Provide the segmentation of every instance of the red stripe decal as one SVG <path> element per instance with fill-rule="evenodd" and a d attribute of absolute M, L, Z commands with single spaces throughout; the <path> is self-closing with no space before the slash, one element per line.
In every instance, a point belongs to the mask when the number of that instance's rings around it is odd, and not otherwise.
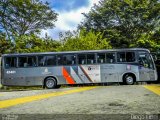
<path fill-rule="evenodd" d="M 75 82 L 72 77 L 71 77 L 67 71 L 63 66 L 62 68 L 62 72 L 63 76 L 67 82 L 67 83 L 71 84 L 75 84 Z"/>

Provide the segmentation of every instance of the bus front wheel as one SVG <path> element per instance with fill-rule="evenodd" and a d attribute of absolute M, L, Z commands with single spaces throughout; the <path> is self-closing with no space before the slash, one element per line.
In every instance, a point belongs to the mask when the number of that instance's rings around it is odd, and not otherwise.
<path fill-rule="evenodd" d="M 56 88 L 57 84 L 56 80 L 52 77 L 47 77 L 49 78 L 46 78 L 45 82 L 45 86 L 47 89 L 51 89 Z"/>
<path fill-rule="evenodd" d="M 134 76 L 130 74 L 126 74 L 124 77 L 124 80 L 125 84 L 129 85 L 133 85 L 134 84 L 134 80 L 135 80 Z"/>

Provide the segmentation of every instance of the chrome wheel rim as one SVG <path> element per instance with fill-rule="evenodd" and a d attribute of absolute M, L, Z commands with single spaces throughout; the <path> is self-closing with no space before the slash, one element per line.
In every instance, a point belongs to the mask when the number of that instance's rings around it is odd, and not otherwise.
<path fill-rule="evenodd" d="M 128 84 L 133 84 L 134 80 L 133 81 L 133 77 L 129 76 L 126 78 L 127 85 Z"/>
<path fill-rule="evenodd" d="M 54 81 L 52 80 L 47 80 L 46 85 L 48 88 L 52 88 L 54 85 Z"/>

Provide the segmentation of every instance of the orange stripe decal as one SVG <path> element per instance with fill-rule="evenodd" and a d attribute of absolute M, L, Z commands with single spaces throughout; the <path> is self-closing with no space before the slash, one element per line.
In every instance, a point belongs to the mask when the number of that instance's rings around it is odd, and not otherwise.
<path fill-rule="evenodd" d="M 62 69 L 63 76 L 67 82 L 67 83 L 71 84 L 75 84 L 75 82 L 72 77 L 71 77 L 67 71 L 63 66 Z"/>

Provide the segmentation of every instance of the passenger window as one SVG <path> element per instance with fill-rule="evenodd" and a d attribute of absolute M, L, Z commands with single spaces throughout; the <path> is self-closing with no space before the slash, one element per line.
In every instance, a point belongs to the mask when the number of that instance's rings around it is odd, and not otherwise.
<path fill-rule="evenodd" d="M 126 62 L 134 62 L 135 60 L 135 53 L 133 52 L 126 52 Z"/>
<path fill-rule="evenodd" d="M 114 63 L 115 61 L 115 53 L 106 53 L 106 63 Z"/>
<path fill-rule="evenodd" d="M 47 56 L 47 62 L 46 60 L 47 65 L 56 65 L 56 56 Z"/>
<path fill-rule="evenodd" d="M 21 67 L 27 67 L 27 57 L 19 57 L 18 66 Z"/>
<path fill-rule="evenodd" d="M 133 52 L 118 52 L 117 55 L 117 61 L 120 62 L 134 62 L 135 60 L 135 53 Z"/>
<path fill-rule="evenodd" d="M 117 62 L 125 62 L 126 61 L 125 58 L 125 52 L 118 52 L 117 55 Z"/>
<path fill-rule="evenodd" d="M 31 56 L 27 57 L 19 57 L 18 66 L 21 67 L 33 67 L 37 66 L 36 61 L 36 56 Z"/>
<path fill-rule="evenodd" d="M 78 57 L 78 63 L 81 64 L 86 64 L 87 60 L 86 62 L 87 58 L 86 60 L 86 55 L 84 54 L 79 54 Z"/>
<path fill-rule="evenodd" d="M 97 62 L 100 63 L 105 63 L 105 53 L 97 53 Z"/>
<path fill-rule="evenodd" d="M 45 63 L 46 59 L 46 56 L 38 56 L 38 66 L 45 66 L 46 62 Z"/>
<path fill-rule="evenodd" d="M 63 55 L 60 55 L 57 57 L 58 61 L 58 65 L 63 65 Z"/>
<path fill-rule="evenodd" d="M 96 62 L 95 58 L 95 54 L 87 54 L 87 64 L 94 64 Z"/>
<path fill-rule="evenodd" d="M 63 60 L 64 58 L 64 64 L 67 65 L 72 65 L 76 64 L 76 56 L 74 55 L 64 55 Z"/>
<path fill-rule="evenodd" d="M 27 66 L 33 67 L 37 66 L 36 62 L 37 64 L 36 60 L 36 56 L 30 56 L 29 58 L 28 56 Z"/>
<path fill-rule="evenodd" d="M 17 58 L 15 57 L 6 57 L 5 62 L 5 68 L 9 68 L 14 67 L 12 68 L 16 67 L 17 63 L 16 65 L 17 61 Z"/>

